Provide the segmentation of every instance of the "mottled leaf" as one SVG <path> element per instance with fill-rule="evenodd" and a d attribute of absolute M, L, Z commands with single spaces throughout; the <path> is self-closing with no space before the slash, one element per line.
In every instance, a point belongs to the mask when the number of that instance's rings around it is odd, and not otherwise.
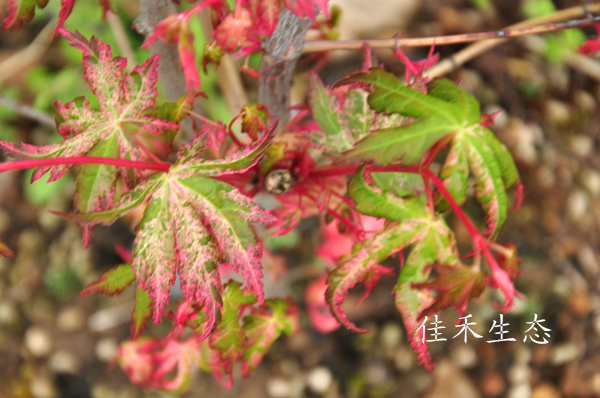
<path fill-rule="evenodd" d="M 143 160 L 143 154 L 136 141 L 135 134 L 146 132 L 157 135 L 167 130 L 177 129 L 178 125 L 171 122 L 148 114 L 149 109 L 153 107 L 157 93 L 156 84 L 158 76 L 158 56 L 150 57 L 142 66 L 136 66 L 131 73 L 126 73 L 126 59 L 119 57 L 113 57 L 111 47 L 94 37 L 89 41 L 78 32 L 73 33 L 61 28 L 60 33 L 70 41 L 71 46 L 83 51 L 84 78 L 88 83 L 92 92 L 98 99 L 99 109 L 93 108 L 85 98 L 79 98 L 64 104 L 56 100 L 54 106 L 58 130 L 64 141 L 40 147 L 24 144 L 17 146 L 7 143 L 0 143 L 0 147 L 11 157 L 35 159 L 86 156 L 103 156 L 131 160 Z M 109 208 L 116 194 L 117 178 L 119 174 L 130 187 L 136 184 L 138 176 L 132 169 L 101 165 L 86 165 L 77 167 L 75 201 L 76 211 L 81 212 L 99 211 Z M 43 167 L 34 173 L 34 181 L 50 170 L 49 182 L 59 178 L 71 169 L 71 164 Z"/>
<path fill-rule="evenodd" d="M 33 17 L 35 12 L 35 8 L 43 9 L 47 4 L 49 0 L 8 0 L 7 5 L 7 15 L 3 23 L 2 28 L 11 31 L 20 28 L 25 22 L 29 22 Z"/>
<path fill-rule="evenodd" d="M 265 300 L 264 306 L 258 307 L 253 307 L 250 315 L 244 317 L 244 323 L 243 327 L 246 337 L 242 366 L 242 373 L 246 378 L 254 371 L 277 338 L 283 333 L 289 335 L 295 332 L 299 326 L 299 317 L 298 310 L 294 303 L 288 298 L 287 300 L 275 299 Z"/>
<path fill-rule="evenodd" d="M 396 223 L 389 226 L 383 231 L 364 241 L 357 243 L 349 255 L 340 258 L 340 265 L 329 275 L 326 297 L 331 309 L 332 313 L 343 325 L 352 330 L 360 332 L 364 332 L 348 320 L 341 307 L 347 296 L 350 289 L 360 283 L 364 283 L 368 292 L 375 284 L 382 274 L 389 274 L 394 271 L 383 267 L 378 264 L 391 255 L 399 252 L 423 237 L 431 224 L 431 219 L 422 219 L 412 218 L 400 223 Z"/>
<path fill-rule="evenodd" d="M 119 294 L 128 286 L 135 281 L 135 277 L 132 271 L 130 264 L 122 264 L 110 270 L 105 272 L 99 277 L 97 281 L 88 285 L 81 291 L 80 296 L 82 298 L 91 294 L 105 294 L 110 296 Z"/>
<path fill-rule="evenodd" d="M 433 263 L 456 264 L 458 259 L 451 232 L 442 218 L 438 218 L 427 226 L 425 231 L 413 247 L 401 270 L 395 290 L 395 298 L 396 306 L 400 312 L 414 351 L 418 354 L 420 363 L 426 367 L 429 371 L 433 371 L 433 363 L 425 345 L 416 333 L 424 310 L 432 304 L 433 298 L 431 292 L 414 287 L 414 283 L 427 282 Z"/>

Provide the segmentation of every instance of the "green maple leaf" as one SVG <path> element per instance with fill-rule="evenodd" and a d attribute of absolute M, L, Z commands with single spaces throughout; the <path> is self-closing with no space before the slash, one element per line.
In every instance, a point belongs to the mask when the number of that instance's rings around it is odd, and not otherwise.
<path fill-rule="evenodd" d="M 482 126 L 479 105 L 475 98 L 446 79 L 434 80 L 428 84 L 428 93 L 425 94 L 404 85 L 394 76 L 380 69 L 376 69 L 366 73 L 360 73 L 342 80 L 338 84 L 366 83 L 373 88 L 368 97 L 369 104 L 374 110 L 388 114 L 395 113 L 414 118 L 412 122 L 394 127 L 375 130 L 344 153 L 337 161 L 344 162 L 372 162 L 383 166 L 397 161 L 407 164 L 418 163 L 432 146 L 444 136 L 451 135 L 451 147 L 439 175 L 458 204 L 465 203 L 470 173 L 475 177 L 475 197 L 485 212 L 489 233 L 494 237 L 507 217 L 508 202 L 506 190 L 521 183 L 518 172 L 509 152 L 486 127 Z M 445 211 L 448 207 L 442 198 L 438 198 L 438 209 Z"/>
<path fill-rule="evenodd" d="M 471 123 L 478 122 L 472 119 L 472 114 L 465 111 L 460 104 L 450 100 L 441 92 L 432 90 L 429 94 L 422 93 L 403 84 L 394 76 L 380 69 L 374 69 L 367 73 L 359 73 L 341 80 L 337 85 L 365 83 L 372 87 L 372 91 L 368 96 L 368 103 L 373 110 L 387 114 L 396 114 L 416 119 L 409 123 L 404 119 L 400 119 L 397 125 L 373 131 L 342 155 L 338 162 L 373 162 L 379 165 L 385 165 L 398 161 L 407 164 L 418 163 L 431 146 L 443 137 Z"/>
<path fill-rule="evenodd" d="M 396 115 L 389 116 L 377 112 L 370 107 L 367 100 L 368 92 L 354 88 L 344 94 L 341 102 L 329 91 L 325 87 L 317 75 L 312 75 L 311 80 L 312 91 L 310 102 L 312 112 L 315 120 L 322 131 L 314 131 L 310 133 L 309 137 L 315 146 L 332 155 L 338 155 L 353 148 L 355 144 L 376 130 L 400 123 L 403 118 Z"/>

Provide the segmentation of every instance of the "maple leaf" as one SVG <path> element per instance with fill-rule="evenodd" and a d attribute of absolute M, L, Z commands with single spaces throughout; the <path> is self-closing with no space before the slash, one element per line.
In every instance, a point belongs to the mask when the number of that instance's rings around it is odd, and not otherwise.
<path fill-rule="evenodd" d="M 237 360 L 243 357 L 245 349 L 244 344 L 244 330 L 240 324 L 239 319 L 241 311 L 240 307 L 248 306 L 256 303 L 256 297 L 246 289 L 242 289 L 238 283 L 232 281 L 227 284 L 223 304 L 222 318 L 209 339 L 210 346 L 213 350 L 209 363 L 213 376 L 223 385 L 227 388 L 230 388 L 233 382 L 232 375 L 234 366 Z"/>
<path fill-rule="evenodd" d="M 132 267 L 140 287 L 148 293 L 151 299 L 154 321 L 158 322 L 169 298 L 170 288 L 178 272 L 184 297 L 204 308 L 208 325 L 202 337 L 207 337 L 218 320 L 222 303 L 222 289 L 218 265 L 223 264 L 242 274 L 248 287 L 256 296 L 259 302 L 263 303 L 261 255 L 262 248 L 254 232 L 248 223 L 271 223 L 273 219 L 270 213 L 255 204 L 230 185 L 209 177 L 244 171 L 255 164 L 271 137 L 271 133 L 265 133 L 261 140 L 224 158 L 216 160 L 200 159 L 199 155 L 204 151 L 204 146 L 199 136 L 182 147 L 178 154 L 178 159 L 168 173 L 156 174 L 126 193 L 107 211 L 73 215 L 82 222 L 90 224 L 101 222 L 109 224 L 115 221 L 119 216 L 144 202 L 148 203 L 138 227 L 133 249 Z"/>
<path fill-rule="evenodd" d="M 3 23 L 3 29 L 10 30 L 19 29 L 25 22 L 29 22 L 33 17 L 35 12 L 35 7 L 42 9 L 48 4 L 48 0 L 9 0 L 7 3 L 7 15 Z"/>
<path fill-rule="evenodd" d="M 459 89 L 452 83 L 447 80 L 438 80 L 430 83 L 430 93 L 459 105 L 462 110 L 462 117 L 469 123 L 467 127 L 457 130 L 452 137 L 450 150 L 439 173 L 440 177 L 457 204 L 465 203 L 469 174 L 473 174 L 475 178 L 475 198 L 481 205 L 486 214 L 486 221 L 489 235 L 495 236 L 507 217 L 508 201 L 506 190 L 511 187 L 520 185 L 520 178 L 515 164 L 509 151 L 494 135 L 490 130 L 481 125 L 481 118 L 478 103 L 474 97 L 464 91 Z M 440 196 L 437 201 L 439 209 L 443 210 L 449 207 Z"/>
<path fill-rule="evenodd" d="M 132 272 L 130 264 L 122 264 L 103 273 L 96 282 L 89 284 L 81 291 L 80 296 L 82 298 L 88 295 L 101 293 L 110 296 L 117 295 L 124 291 L 129 285 L 135 281 L 135 277 Z"/>
<path fill-rule="evenodd" d="M 11 258 L 14 257 L 14 253 L 1 239 L 0 241 L 0 255 Z"/>
<path fill-rule="evenodd" d="M 117 353 L 118 364 L 128 376 L 132 382 L 147 388 L 152 388 L 177 392 L 181 393 L 189 389 L 193 368 L 201 363 L 203 346 L 197 343 L 195 335 L 181 341 L 170 336 L 160 340 L 141 339 L 122 343 Z"/>
<path fill-rule="evenodd" d="M 0 146 L 9 157 L 30 159 L 90 156 L 110 157 L 131 160 L 141 160 L 144 156 L 134 137 L 141 130 L 155 135 L 180 127 L 173 122 L 147 114 L 155 104 L 158 60 L 158 56 L 151 57 L 142 66 L 136 66 L 131 73 L 125 72 L 126 60 L 120 57 L 113 57 L 111 47 L 94 37 L 89 41 L 78 32 L 73 33 L 61 28 L 60 33 L 70 41 L 71 46 L 83 51 L 84 77 L 99 102 L 99 109 L 93 108 L 85 98 L 81 97 L 64 104 L 56 100 L 53 105 L 58 129 L 64 141 L 40 147 L 26 144 L 14 145 L 10 143 L 0 142 Z M 94 164 L 77 166 L 76 185 L 74 202 L 77 212 L 89 212 L 107 209 L 114 200 L 119 176 L 131 187 L 137 182 L 138 175 L 130 169 Z M 32 183 L 50 170 L 50 181 L 55 181 L 69 171 L 73 165 L 44 166 L 33 173 Z M 90 239 L 84 234 L 85 243 Z"/>
<path fill-rule="evenodd" d="M 390 256 L 400 252 L 412 245 L 412 249 L 401 270 L 395 290 L 396 306 L 401 313 L 414 350 L 418 353 L 420 362 L 429 370 L 433 370 L 433 364 L 425 346 L 415 334 L 418 328 L 418 321 L 423 311 L 434 302 L 430 292 L 415 288 L 413 283 L 427 282 L 433 263 L 452 265 L 459 263 L 452 233 L 441 216 L 432 216 L 424 200 L 416 196 L 399 197 L 367 180 L 362 166 L 357 171 L 349 185 L 350 197 L 357 203 L 357 208 L 361 213 L 376 217 L 383 217 L 390 221 L 382 231 L 355 245 L 351 254 L 340 259 L 341 263 L 331 274 L 328 281 L 327 299 L 334 315 L 345 326 L 354 330 L 359 330 L 347 320 L 341 309 L 341 303 L 345 300 L 348 290 L 360 282 L 366 282 L 368 291 L 383 270 L 379 263 Z"/>
<path fill-rule="evenodd" d="M 380 165 L 386 165 L 396 161 L 400 161 L 405 164 L 411 164 L 418 163 L 426 152 L 439 140 L 446 135 L 465 127 L 466 119 L 460 115 L 464 113 L 459 104 L 452 103 L 440 97 L 436 93 L 424 94 L 401 83 L 395 76 L 380 69 L 374 69 L 367 73 L 359 73 L 338 81 L 337 86 L 351 84 L 367 84 L 373 88 L 368 97 L 368 103 L 375 111 L 390 114 L 399 114 L 407 117 L 418 118 L 415 121 L 377 130 L 368 135 L 360 141 L 351 149 L 345 152 L 336 162 L 353 162 L 370 161 Z"/>
<path fill-rule="evenodd" d="M 478 103 L 475 98 L 445 78 L 429 82 L 427 95 L 404 85 L 392 75 L 380 69 L 374 69 L 367 73 L 360 73 L 342 80 L 338 84 L 368 83 L 373 89 L 368 98 L 370 106 L 377 111 L 388 113 L 397 113 L 417 119 L 413 122 L 396 127 L 378 130 L 368 135 L 340 157 L 339 162 L 370 161 L 383 166 L 398 160 L 405 164 L 418 163 L 434 144 L 443 137 L 451 134 L 451 148 L 439 175 L 459 205 L 466 201 L 466 193 L 470 172 L 475 176 L 475 197 L 486 213 L 486 222 L 490 236 L 495 236 L 506 218 L 508 203 L 506 189 L 521 184 L 518 172 L 509 152 L 488 129 L 481 125 L 481 116 Z M 444 210 L 443 199 L 438 199 L 439 210 Z"/>
<path fill-rule="evenodd" d="M 257 34 L 263 36 L 263 38 L 271 35 L 274 31 L 278 23 L 281 6 L 279 1 L 265 0 L 246 0 L 245 7 L 249 10 L 252 20 L 252 25 Z"/>
<path fill-rule="evenodd" d="M 299 316 L 298 309 L 289 297 L 286 300 L 276 299 L 265 300 L 264 306 L 258 307 L 252 307 L 250 315 L 245 316 L 243 320 L 243 327 L 245 335 L 243 360 L 242 363 L 242 373 L 246 378 L 254 371 L 277 338 L 283 334 L 290 335 L 296 332 L 299 327 Z"/>
<path fill-rule="evenodd" d="M 461 264 L 433 264 L 432 269 L 437 272 L 437 277 L 433 281 L 418 283 L 412 283 L 412 289 L 424 289 L 433 290 L 438 293 L 435 302 L 421 312 L 420 317 L 431 314 L 436 313 L 449 306 L 453 306 L 461 317 L 465 314 L 467 305 L 469 300 L 480 296 L 485 286 L 489 285 L 489 278 L 476 266 L 468 266 Z"/>
<path fill-rule="evenodd" d="M 368 93 L 364 90 L 352 89 L 343 94 L 343 101 L 339 101 L 337 97 L 329 90 L 328 91 L 315 73 L 311 78 L 311 94 L 310 105 L 315 120 L 322 130 L 310 132 L 309 137 L 314 145 L 325 152 L 334 155 L 338 155 L 353 148 L 355 144 L 376 130 L 401 121 L 401 117 L 391 117 L 378 113 L 369 107 L 367 100 Z"/>

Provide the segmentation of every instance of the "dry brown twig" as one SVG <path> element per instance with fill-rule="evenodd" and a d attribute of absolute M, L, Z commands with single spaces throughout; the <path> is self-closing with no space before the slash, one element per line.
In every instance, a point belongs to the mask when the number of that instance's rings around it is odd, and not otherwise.
<path fill-rule="evenodd" d="M 305 42 L 303 49 L 303 53 L 344 49 L 362 49 L 366 43 L 373 48 L 419 47 L 428 47 L 435 44 L 436 46 L 470 42 L 476 42 L 451 56 L 441 61 L 424 73 L 431 78 L 439 77 L 454 70 L 470 60 L 513 37 L 550 32 L 580 26 L 586 20 L 590 25 L 594 21 L 587 17 L 591 13 L 600 13 L 600 2 L 586 6 L 578 6 L 558 11 L 552 14 L 523 21 L 499 31 L 484 32 L 472 34 L 453 35 L 437 37 L 417 38 L 398 38 L 367 40 L 323 41 Z M 588 18 L 583 20 L 573 21 L 578 18 Z"/>

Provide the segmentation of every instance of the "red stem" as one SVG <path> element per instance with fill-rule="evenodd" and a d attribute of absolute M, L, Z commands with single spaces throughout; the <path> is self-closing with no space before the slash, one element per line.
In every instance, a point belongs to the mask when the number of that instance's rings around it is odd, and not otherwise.
<path fill-rule="evenodd" d="M 47 166 L 64 165 L 91 164 L 97 164 L 114 166 L 130 168 L 168 172 L 172 164 L 167 163 L 159 164 L 151 162 L 146 162 L 104 157 L 96 157 L 80 156 L 78 157 L 50 158 L 46 159 L 31 159 L 0 163 L 0 172 L 12 170 L 20 170 Z"/>
<path fill-rule="evenodd" d="M 428 169 L 422 169 L 422 175 L 430 179 L 448 202 L 450 206 L 457 216 L 463 223 L 472 237 L 476 248 L 479 240 L 483 238 L 479 231 L 459 205 L 456 202 L 441 180 L 433 173 Z"/>

